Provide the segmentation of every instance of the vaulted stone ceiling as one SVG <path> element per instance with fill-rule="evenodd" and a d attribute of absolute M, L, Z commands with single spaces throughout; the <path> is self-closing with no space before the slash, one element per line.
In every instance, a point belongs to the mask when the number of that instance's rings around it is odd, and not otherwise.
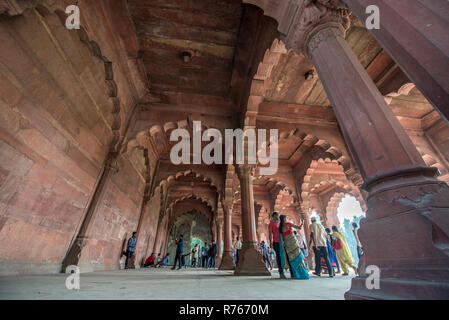
<path fill-rule="evenodd" d="M 201 94 L 225 97 L 228 93 L 231 79 L 232 65 L 236 47 L 242 9 L 240 1 L 215 1 L 207 0 L 203 1 L 187 0 L 130 0 L 128 2 L 132 19 L 135 26 L 146 69 L 150 79 L 150 89 L 154 92 L 162 92 L 166 91 Z M 189 64 L 184 62 L 181 55 L 183 51 L 188 51 L 191 56 Z"/>
<path fill-rule="evenodd" d="M 168 123 L 189 119 L 186 124 L 190 132 L 191 120 L 203 120 L 203 124 L 221 129 L 240 127 L 253 80 L 260 80 L 261 62 L 265 63 L 274 40 L 283 38 L 277 30 L 277 23 L 257 7 L 243 3 L 239 0 L 206 0 L 201 2 L 192 0 L 128 0 L 129 13 L 134 26 L 149 83 L 150 94 L 142 101 L 134 129 L 135 133 L 148 130 L 153 138 L 154 126 L 160 125 L 165 133 L 159 135 L 166 140 L 170 132 L 165 130 Z M 256 126 L 265 129 L 280 128 L 279 157 L 282 174 L 293 171 L 300 184 L 312 160 L 329 158 L 338 161 L 347 171 L 352 165 L 346 146 L 340 136 L 337 122 L 330 102 L 313 64 L 309 58 L 284 49 L 279 44 L 281 55 L 276 59 L 268 59 L 270 64 L 262 67 L 262 74 L 269 74 L 264 83 L 263 102 L 259 105 Z M 409 86 L 409 80 L 358 19 L 353 16 L 346 40 L 406 129 L 411 130 L 425 130 L 439 120 L 434 110 L 417 89 Z M 190 188 L 204 188 L 202 181 L 186 177 L 171 188 L 170 194 L 185 193 Z M 240 207 L 237 201 L 233 214 L 238 216 Z M 155 145 L 174 145 L 165 141 Z M 221 169 L 215 167 L 216 173 L 224 173 Z M 188 59 L 183 59 L 183 54 L 188 54 Z M 168 152 L 162 158 L 168 160 Z M 170 166 L 165 163 L 163 171 Z M 428 149 L 421 152 L 427 155 Z M 256 183 L 255 190 L 260 187 Z"/>

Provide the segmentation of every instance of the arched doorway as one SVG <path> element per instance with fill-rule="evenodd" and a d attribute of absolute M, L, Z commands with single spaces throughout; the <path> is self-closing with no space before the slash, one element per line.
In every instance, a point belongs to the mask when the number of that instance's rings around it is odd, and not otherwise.
<path fill-rule="evenodd" d="M 170 232 L 170 237 L 168 247 L 168 252 L 173 261 L 176 253 L 176 238 L 182 234 L 184 239 L 184 255 L 190 253 L 192 248 L 198 243 L 201 248 L 205 242 L 209 243 L 213 238 L 211 226 L 207 218 L 203 215 L 196 211 L 192 211 L 181 215 L 177 218 Z M 189 265 L 192 257 L 190 255 L 186 257 L 186 264 Z"/>
<path fill-rule="evenodd" d="M 359 260 L 357 252 L 357 243 L 353 231 L 353 223 L 356 223 L 359 228 L 360 224 L 360 220 L 365 217 L 365 213 L 362 208 L 359 201 L 353 196 L 349 194 L 345 194 L 341 199 L 338 206 L 337 211 L 337 217 L 340 225 L 339 229 L 345 236 L 352 255 L 357 266 Z"/>

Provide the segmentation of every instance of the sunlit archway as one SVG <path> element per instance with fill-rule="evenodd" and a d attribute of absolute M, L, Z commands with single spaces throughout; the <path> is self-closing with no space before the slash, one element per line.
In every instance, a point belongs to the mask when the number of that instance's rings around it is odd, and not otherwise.
<path fill-rule="evenodd" d="M 341 200 L 337 210 L 337 216 L 340 223 L 340 227 L 339 229 L 345 236 L 352 255 L 356 264 L 358 264 L 359 260 L 357 253 L 357 243 L 353 231 L 353 223 L 356 223 L 359 228 L 360 224 L 360 220 L 365 217 L 365 213 L 362 209 L 360 204 L 357 199 L 353 196 L 346 194 Z"/>

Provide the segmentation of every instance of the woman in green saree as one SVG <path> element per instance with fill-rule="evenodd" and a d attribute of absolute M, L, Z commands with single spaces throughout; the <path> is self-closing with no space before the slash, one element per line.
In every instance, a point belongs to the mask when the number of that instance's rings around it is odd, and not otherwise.
<path fill-rule="evenodd" d="M 283 268 L 285 264 L 285 259 L 284 254 L 287 255 L 290 266 L 292 278 L 297 279 L 309 279 L 310 277 L 307 269 L 304 263 L 304 258 L 301 252 L 296 236 L 294 235 L 293 228 L 297 228 L 299 230 L 302 226 L 297 226 L 287 222 L 285 214 L 280 216 L 279 238 L 281 262 Z"/>

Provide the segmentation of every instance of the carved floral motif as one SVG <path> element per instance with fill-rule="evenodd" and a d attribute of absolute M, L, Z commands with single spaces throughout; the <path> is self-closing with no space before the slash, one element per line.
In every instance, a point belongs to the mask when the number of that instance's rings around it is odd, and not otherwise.
<path fill-rule="evenodd" d="M 314 35 L 321 30 L 331 27 L 335 29 L 340 29 L 343 34 L 349 29 L 350 23 L 350 11 L 338 0 L 306 0 L 299 9 L 294 23 L 292 26 L 290 31 L 286 38 L 286 43 L 288 48 L 300 53 L 304 54 L 308 53 L 307 48 L 308 43 L 312 41 L 312 48 L 315 48 L 319 43 L 321 41 L 332 35 L 327 31 L 319 35 L 319 38 L 315 39 Z"/>

